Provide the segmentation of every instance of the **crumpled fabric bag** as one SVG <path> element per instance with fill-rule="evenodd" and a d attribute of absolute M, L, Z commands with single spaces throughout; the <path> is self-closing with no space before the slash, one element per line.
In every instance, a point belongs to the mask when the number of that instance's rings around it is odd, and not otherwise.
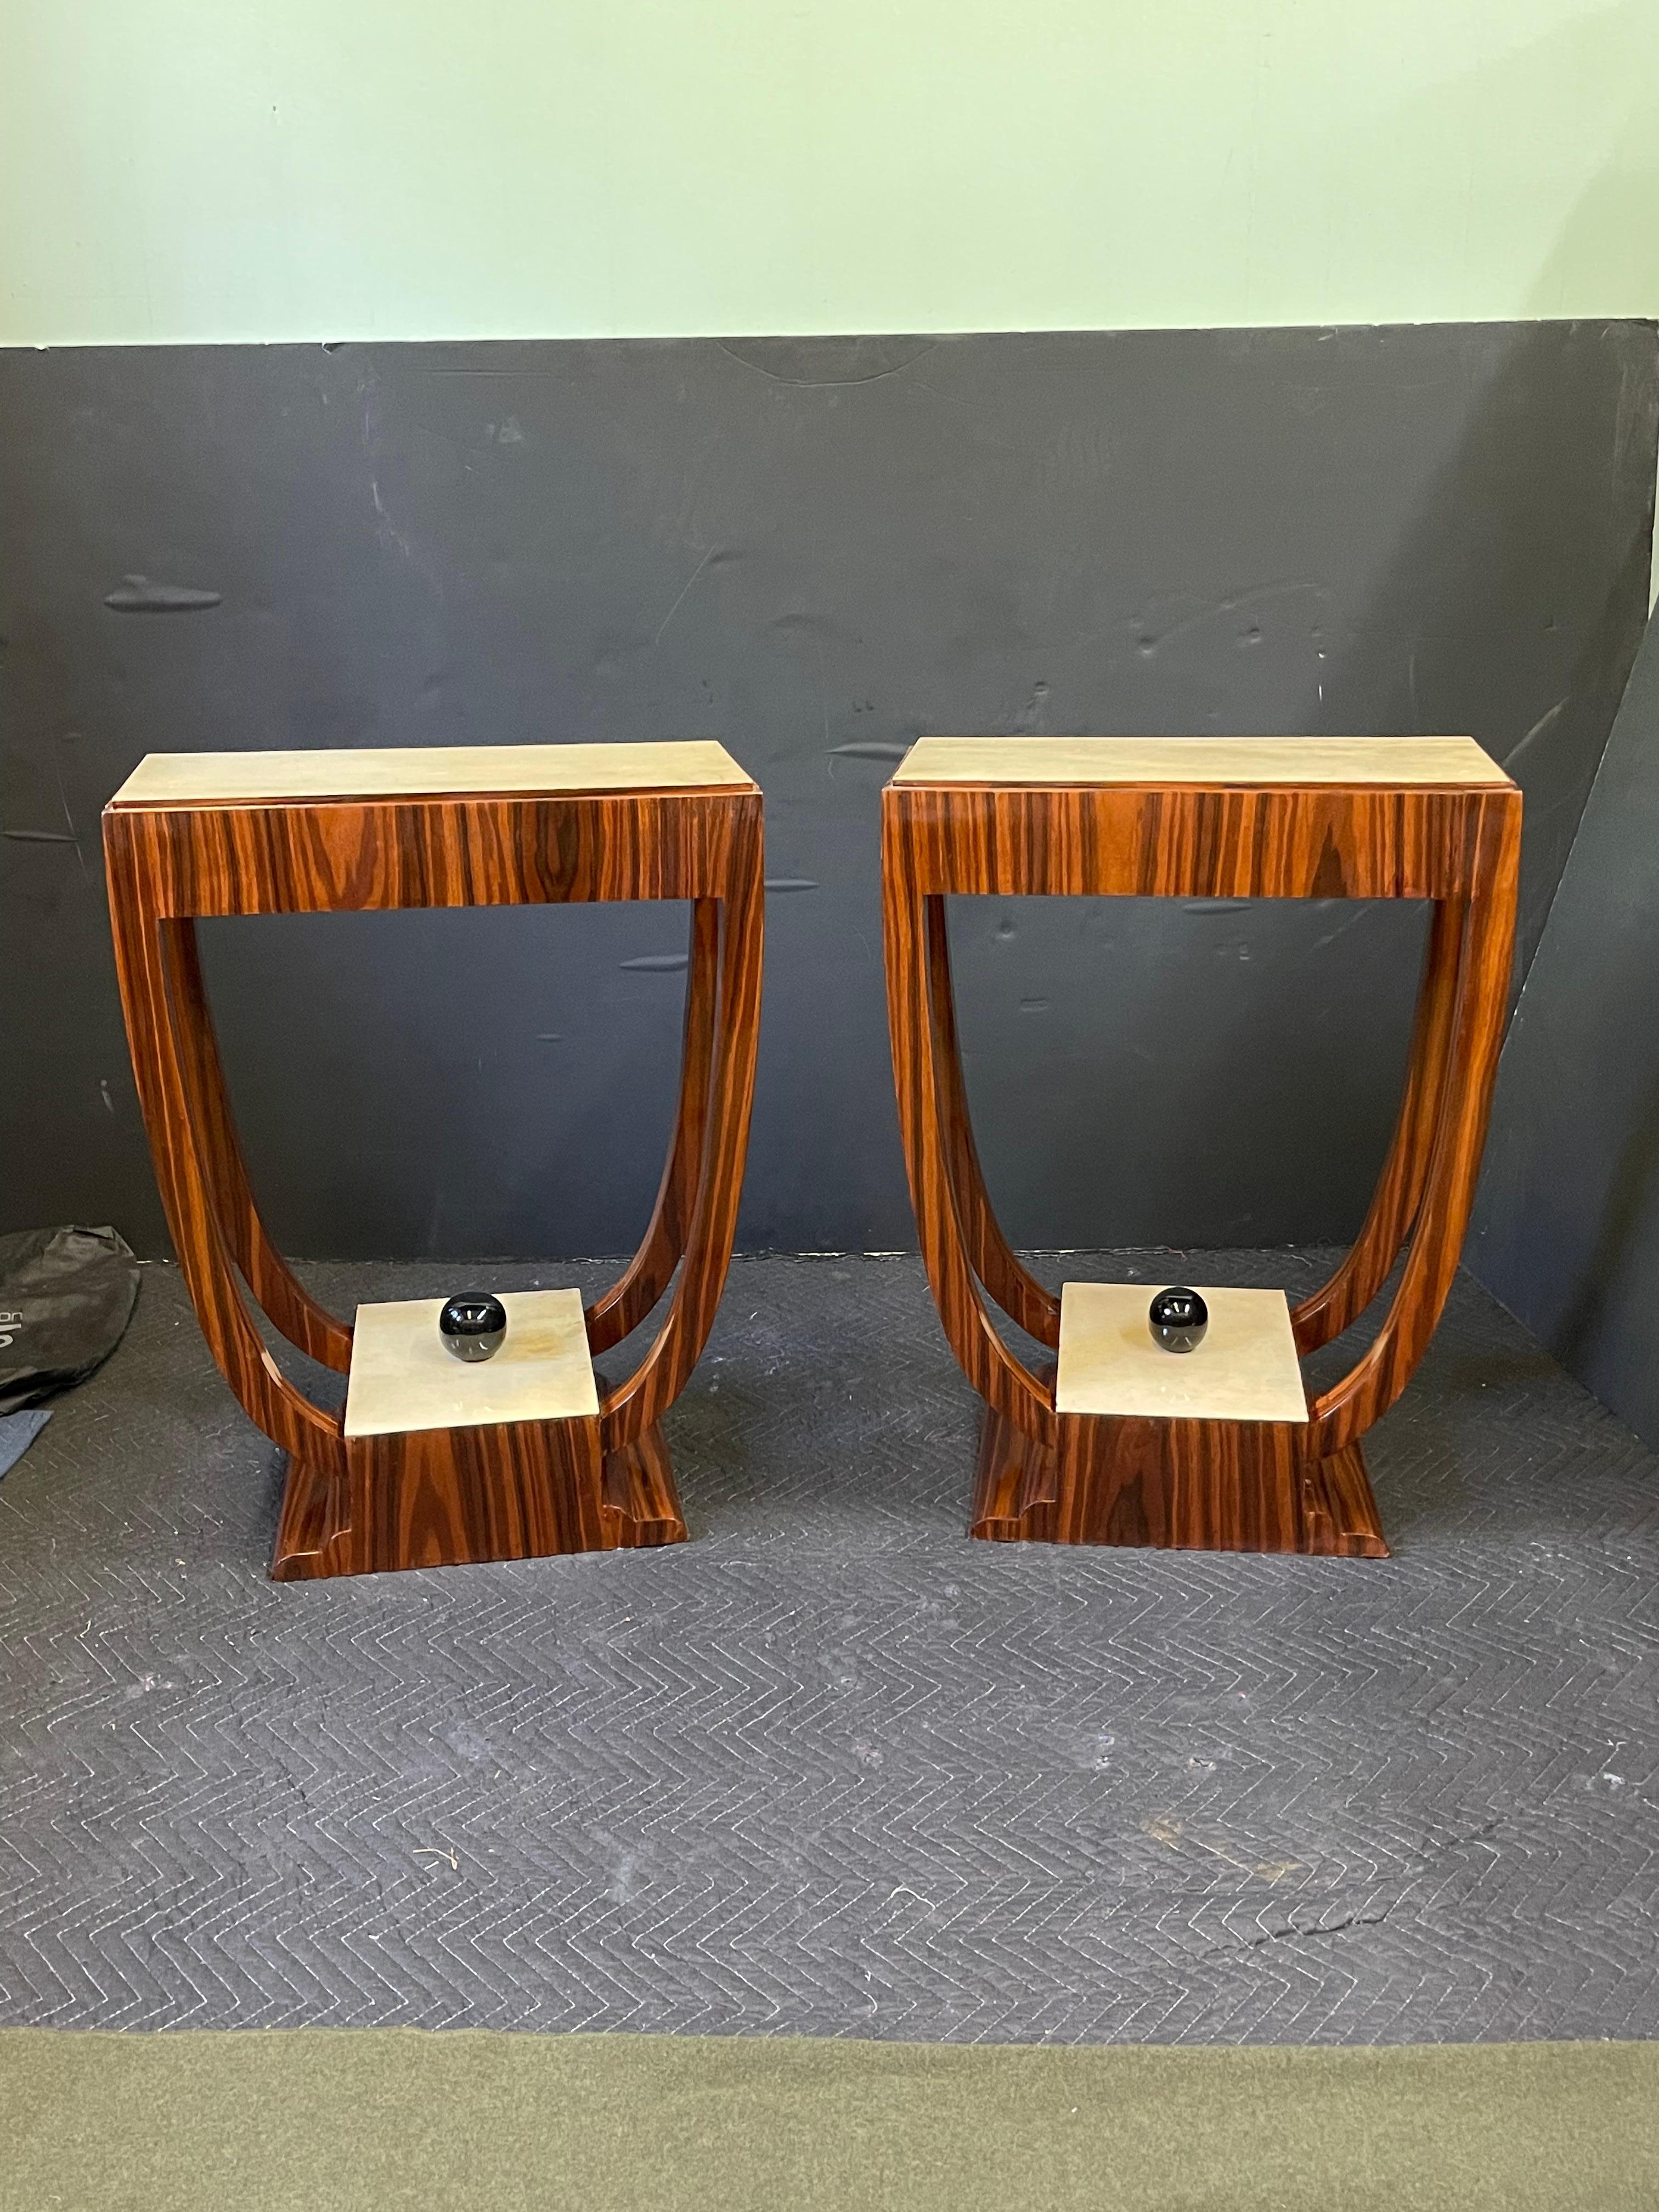
<path fill-rule="evenodd" d="M 41 1407 L 8 1413 L 0 1413 L 0 1478 L 3 1477 L 24 1454 L 52 1418 L 50 1408 Z"/>
<path fill-rule="evenodd" d="M 140 1266 L 127 1243 L 112 1227 L 67 1226 L 0 1235 L 0 1415 L 35 1405 L 81 1382 L 98 1367 L 118 1343 L 130 1321 L 138 1291 Z"/>

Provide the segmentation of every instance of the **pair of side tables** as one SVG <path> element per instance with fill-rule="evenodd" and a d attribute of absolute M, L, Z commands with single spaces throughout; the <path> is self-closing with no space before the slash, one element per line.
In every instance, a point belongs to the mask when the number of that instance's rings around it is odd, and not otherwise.
<path fill-rule="evenodd" d="M 103 823 L 117 964 L 136 1076 L 169 1227 L 208 1345 L 245 1411 L 289 1456 L 272 1571 L 281 1579 L 677 1542 L 687 1535 L 660 1425 L 705 1346 L 729 1264 L 746 1147 L 758 1031 L 763 916 L 762 792 L 719 744 L 693 743 L 149 756 L 107 806 Z M 970 1528 L 983 1538 L 1378 1557 L 1387 1553 L 1358 1440 L 1398 1396 L 1422 1355 L 1453 1279 L 1474 1190 L 1507 1000 L 1516 896 L 1521 793 L 1469 738 L 988 739 L 921 739 L 883 792 L 883 886 L 888 999 L 901 1127 L 922 1251 L 946 1336 L 986 1407 Z M 196 947 L 197 917 L 594 900 L 687 900 L 692 915 L 681 1085 L 668 1160 L 643 1243 L 615 1284 L 585 1310 L 574 1290 L 509 1294 L 507 1348 L 485 1365 L 459 1366 L 440 1346 L 436 1300 L 360 1306 L 350 1327 L 313 1302 L 271 1244 L 253 1197 L 230 1113 Z M 973 1141 L 957 1036 L 945 899 L 963 894 L 1427 900 L 1434 909 L 1407 1077 L 1394 1138 L 1358 1242 L 1323 1289 L 1293 1309 L 1279 1291 L 1207 1291 L 1212 1323 L 1198 1353 L 1172 1359 L 1146 1334 L 1146 1285 L 1068 1285 L 1058 1298 L 1019 1261 L 996 1223 Z M 1400 1267 L 1375 1340 L 1344 1377 L 1310 1399 L 1299 1362 L 1358 1321 Z M 271 1358 L 258 1316 L 301 1353 L 349 1376 L 343 1414 L 314 1404 Z M 659 1328 L 630 1376 L 607 1386 L 592 1366 L 667 1299 Z M 1054 1356 L 1034 1369 L 1009 1346 L 997 1312 Z"/>

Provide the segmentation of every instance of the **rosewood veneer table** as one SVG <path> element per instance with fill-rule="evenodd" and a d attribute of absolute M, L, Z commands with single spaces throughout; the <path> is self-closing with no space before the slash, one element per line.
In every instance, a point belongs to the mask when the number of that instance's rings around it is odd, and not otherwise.
<path fill-rule="evenodd" d="M 1292 739 L 927 738 L 915 745 L 883 793 L 883 879 L 889 1013 L 900 1118 L 922 1250 L 937 1307 L 959 1364 L 986 1405 L 970 1528 L 980 1537 L 1384 1557 L 1387 1553 L 1359 1439 L 1397 1398 L 1424 1352 L 1456 1271 L 1484 1143 L 1511 968 L 1522 809 L 1520 791 L 1468 738 L 1296 738 Z M 957 894 L 1420 900 L 1432 902 L 1431 925 L 1404 1091 L 1391 1145 L 1358 1242 L 1324 1287 L 1291 1310 L 1283 1292 L 1206 1291 L 1212 1323 L 1196 1352 L 1172 1356 L 1151 1342 L 1145 1314 L 1153 1285 L 1066 1285 L 1058 1298 L 1024 1267 L 1000 1231 L 988 1200 L 967 1110 L 953 1000 L 945 899 Z M 1382 1291 L 1404 1253 L 1403 1266 L 1373 1342 L 1342 1378 L 1310 1399 L 1298 1360 L 1347 1330 Z M 1056 1355 L 1035 1371 L 1003 1340 L 994 1309 Z"/>
<path fill-rule="evenodd" d="M 104 833 L 116 958 L 133 1064 L 167 1219 L 196 1311 L 216 1359 L 249 1417 L 289 1455 L 272 1572 L 279 1579 L 679 1541 L 686 1532 L 659 1425 L 703 1349 L 729 1265 L 747 1138 L 758 1027 L 763 910 L 762 793 L 719 744 L 692 743 L 149 756 L 105 810 Z M 574 1291 L 509 1295 L 507 1343 L 492 1361 L 466 1368 L 439 1346 L 435 1302 L 360 1307 L 355 1329 L 313 1302 L 271 1244 L 253 1197 L 230 1113 L 195 941 L 198 916 L 617 900 L 690 901 L 690 945 L 678 1107 L 667 1163 L 644 1243 L 617 1282 L 584 1311 Z M 349 1378 L 343 1414 L 321 1409 L 285 1375 L 265 1346 L 255 1307 L 290 1345 Z M 674 1282 L 656 1337 L 628 1379 L 605 1389 L 590 1364 L 648 1318 Z"/>

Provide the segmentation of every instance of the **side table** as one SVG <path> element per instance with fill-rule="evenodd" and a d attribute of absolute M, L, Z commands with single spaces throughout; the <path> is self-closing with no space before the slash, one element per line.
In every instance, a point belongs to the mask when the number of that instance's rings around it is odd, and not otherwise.
<path fill-rule="evenodd" d="M 758 1029 L 763 917 L 762 793 L 719 744 L 702 742 L 180 755 L 147 757 L 105 810 L 104 835 L 116 960 L 134 1069 L 167 1220 L 195 1310 L 218 1364 L 249 1417 L 289 1455 L 271 1574 L 280 1579 L 673 1542 L 687 1534 L 659 1425 L 704 1347 L 729 1265 L 747 1138 Z M 423 1306 L 362 1307 L 356 1331 L 313 1301 L 271 1244 L 253 1197 L 229 1109 L 196 944 L 197 917 L 603 900 L 689 900 L 690 945 L 678 1107 L 667 1163 L 644 1243 L 617 1282 L 582 1313 L 576 1292 L 521 1294 L 503 1353 L 472 1369 L 447 1359 Z M 261 1337 L 255 1307 L 289 1343 L 350 1379 L 345 1413 L 324 1411 L 283 1375 Z M 645 1322 L 679 1269 L 660 1329 L 630 1376 L 599 1396 L 589 1363 Z"/>
<path fill-rule="evenodd" d="M 883 793 L 884 911 L 890 1024 L 901 1126 L 923 1256 L 947 1338 L 986 1409 L 970 1528 L 980 1537 L 1380 1557 L 1388 1553 L 1358 1440 L 1397 1398 L 1423 1354 L 1454 1278 L 1476 1184 L 1506 1007 L 1515 922 L 1522 805 L 1520 791 L 1471 739 L 1454 737 L 1287 739 L 927 738 L 914 746 Z M 1291 1310 L 1281 1291 L 1210 1293 L 1213 1324 L 1196 1353 L 1172 1357 L 1150 1343 L 1145 1305 L 1156 1286 L 1067 1285 L 1057 1298 L 1014 1255 L 992 1212 L 967 1111 L 955 1018 L 945 898 L 961 894 L 1426 900 L 1434 909 L 1404 1092 L 1389 1151 L 1358 1242 L 1325 1286 Z M 1309 1401 L 1297 1361 L 1350 1328 L 1385 1285 L 1404 1250 L 1399 1280 L 1373 1343 L 1345 1376 Z M 1057 1366 L 1034 1372 L 998 1334 L 992 1305 L 1057 1356 Z"/>

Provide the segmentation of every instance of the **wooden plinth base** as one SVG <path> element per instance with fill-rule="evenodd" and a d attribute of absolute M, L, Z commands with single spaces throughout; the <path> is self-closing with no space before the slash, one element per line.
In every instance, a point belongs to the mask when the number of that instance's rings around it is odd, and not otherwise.
<path fill-rule="evenodd" d="M 544 1556 L 581 1551 L 655 1547 L 684 1540 L 687 1534 L 660 1427 L 650 1427 L 632 1444 L 605 1453 L 598 1418 L 370 1436 L 345 1441 L 343 1474 L 291 1459 L 271 1570 L 272 1579 L 283 1581 L 425 1566 Z"/>
<path fill-rule="evenodd" d="M 970 1533 L 982 1539 L 1382 1558 L 1389 1553 L 1358 1443 L 1321 1462 L 1303 1455 L 1297 1427 L 1279 1425 L 1115 1419 L 1091 1415 L 1059 1415 L 1057 1448 L 1047 1452 L 1002 1416 L 988 1409 L 983 1425 Z"/>

